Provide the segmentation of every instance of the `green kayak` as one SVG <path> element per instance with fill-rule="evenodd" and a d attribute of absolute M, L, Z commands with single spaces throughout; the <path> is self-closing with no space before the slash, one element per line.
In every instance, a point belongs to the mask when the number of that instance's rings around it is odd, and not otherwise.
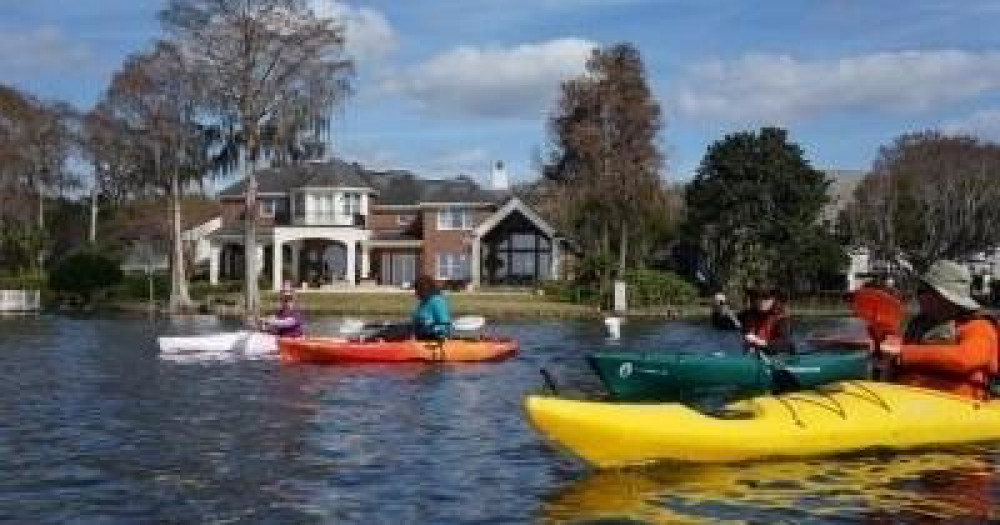
<path fill-rule="evenodd" d="M 793 376 L 798 387 L 809 388 L 840 380 L 868 378 L 869 372 L 869 355 L 863 352 L 801 354 L 772 358 L 769 366 L 753 355 L 716 355 L 685 353 L 603 352 L 589 356 L 588 361 L 614 399 L 624 401 L 688 401 L 707 396 L 754 395 L 771 392 L 775 386 L 771 366 L 785 370 Z"/>

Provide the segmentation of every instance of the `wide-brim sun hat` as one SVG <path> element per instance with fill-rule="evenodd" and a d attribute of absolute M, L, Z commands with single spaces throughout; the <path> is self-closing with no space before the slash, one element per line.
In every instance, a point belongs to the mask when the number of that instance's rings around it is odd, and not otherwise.
<path fill-rule="evenodd" d="M 970 272 L 964 266 L 949 260 L 938 260 L 920 278 L 921 282 L 932 289 L 945 300 L 961 308 L 968 310 L 979 310 L 981 306 L 971 295 L 971 286 L 972 280 Z"/>

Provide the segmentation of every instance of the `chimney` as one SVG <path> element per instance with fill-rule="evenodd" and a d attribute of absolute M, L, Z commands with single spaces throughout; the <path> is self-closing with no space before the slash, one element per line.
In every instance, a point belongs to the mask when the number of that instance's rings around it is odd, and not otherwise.
<path fill-rule="evenodd" d="M 508 181 L 506 169 L 503 161 L 497 161 L 493 167 L 491 175 L 491 189 L 496 190 L 508 190 Z"/>

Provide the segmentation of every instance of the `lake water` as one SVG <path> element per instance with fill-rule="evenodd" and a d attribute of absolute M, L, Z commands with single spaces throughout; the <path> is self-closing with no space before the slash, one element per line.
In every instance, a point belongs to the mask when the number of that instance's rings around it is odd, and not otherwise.
<path fill-rule="evenodd" d="M 545 445 L 527 425 L 519 405 L 524 394 L 540 387 L 539 367 L 550 369 L 562 387 L 596 393 L 600 388 L 583 361 L 584 354 L 600 348 L 737 349 L 736 337 L 693 322 L 626 324 L 621 344 L 608 344 L 598 323 L 502 323 L 491 330 L 519 338 L 523 352 L 506 362 L 468 365 L 394 365 L 334 366 L 286 365 L 274 360 L 169 362 L 157 358 L 156 335 L 213 332 L 233 327 L 208 318 L 169 322 L 140 319 L 88 319 L 46 316 L 0 318 L 0 523 L 330 523 L 719 522 L 797 523 L 980 522 L 988 519 L 1000 494 L 994 454 L 985 446 L 933 452 L 744 465 L 595 472 Z M 799 326 L 805 332 L 859 329 L 849 321 L 826 320 Z M 332 331 L 339 319 L 312 320 L 311 332 Z"/>

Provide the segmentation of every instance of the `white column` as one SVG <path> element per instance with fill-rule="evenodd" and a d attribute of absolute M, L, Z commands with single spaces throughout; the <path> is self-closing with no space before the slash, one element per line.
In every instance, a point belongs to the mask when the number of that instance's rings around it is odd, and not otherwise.
<path fill-rule="evenodd" d="M 361 260 L 361 275 L 362 279 L 369 279 L 371 270 L 371 250 L 366 241 L 362 241 L 362 249 L 360 254 Z"/>
<path fill-rule="evenodd" d="M 255 269 L 255 279 L 259 281 L 261 273 L 263 269 L 264 249 L 263 244 L 257 243 L 254 250 L 248 250 L 248 252 L 252 254 L 255 259 L 253 268 Z"/>
<path fill-rule="evenodd" d="M 346 261 L 345 280 L 351 284 L 356 284 L 356 249 L 357 241 L 348 241 L 346 244 Z"/>
<path fill-rule="evenodd" d="M 283 267 L 282 244 L 276 237 L 275 240 L 272 244 L 272 289 L 276 291 L 280 290 L 282 282 Z"/>
<path fill-rule="evenodd" d="M 211 242 L 209 250 L 209 269 L 210 285 L 214 286 L 218 285 L 220 260 L 221 254 L 221 247 L 214 242 Z"/>
<path fill-rule="evenodd" d="M 552 280 L 559 280 L 560 262 L 561 253 L 559 247 L 559 240 L 557 237 L 553 237 L 550 241 L 550 274 L 549 278 Z"/>
<path fill-rule="evenodd" d="M 471 250 L 471 254 L 469 262 L 470 266 L 470 284 L 472 289 L 476 289 L 480 287 L 481 283 L 481 240 L 480 236 L 476 235 L 472 237 Z"/>
<path fill-rule="evenodd" d="M 301 277 L 300 274 L 300 252 L 302 248 L 302 241 L 296 241 L 291 244 L 292 259 L 291 257 L 292 270 L 291 272 L 293 281 L 296 287 L 300 286 Z"/>

